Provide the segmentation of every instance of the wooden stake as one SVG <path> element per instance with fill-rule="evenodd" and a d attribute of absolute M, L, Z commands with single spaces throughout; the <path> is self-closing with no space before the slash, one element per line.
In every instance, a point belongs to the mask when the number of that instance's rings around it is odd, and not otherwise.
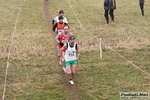
<path fill-rule="evenodd" d="M 102 49 L 101 38 L 100 39 L 100 58 L 102 58 Z"/>

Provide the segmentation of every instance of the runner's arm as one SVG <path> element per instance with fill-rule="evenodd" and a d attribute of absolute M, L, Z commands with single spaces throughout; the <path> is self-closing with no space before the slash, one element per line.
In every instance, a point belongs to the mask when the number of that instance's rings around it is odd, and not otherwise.
<path fill-rule="evenodd" d="M 77 59 L 79 59 L 80 53 L 79 46 L 77 44 L 77 53 L 76 51 L 77 55 Z"/>
<path fill-rule="evenodd" d="M 70 32 L 70 37 L 73 36 L 72 32 Z"/>
<path fill-rule="evenodd" d="M 59 41 L 61 34 L 58 34 L 55 38 L 56 41 L 59 45 L 60 41 L 60 39 Z"/>
<path fill-rule="evenodd" d="M 55 21 L 57 24 L 57 20 L 58 16 L 56 16 L 52 21 L 52 25 L 54 26 Z"/>
<path fill-rule="evenodd" d="M 64 22 L 68 24 L 67 18 L 65 16 L 64 18 Z"/>
<path fill-rule="evenodd" d="M 61 52 L 66 49 L 66 44 L 64 44 L 62 48 L 60 50 Z"/>
<path fill-rule="evenodd" d="M 54 26 L 54 22 L 55 22 L 53 18 L 52 22 L 52 26 Z"/>
<path fill-rule="evenodd" d="M 58 24 L 59 23 L 55 23 L 53 27 L 53 31 L 55 32 L 56 28 Z"/>

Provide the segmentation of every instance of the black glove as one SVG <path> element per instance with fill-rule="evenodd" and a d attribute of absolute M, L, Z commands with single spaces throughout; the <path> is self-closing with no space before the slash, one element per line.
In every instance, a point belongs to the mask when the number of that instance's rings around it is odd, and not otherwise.
<path fill-rule="evenodd" d="M 61 46 L 65 45 L 64 44 L 60 42 L 59 45 Z"/>

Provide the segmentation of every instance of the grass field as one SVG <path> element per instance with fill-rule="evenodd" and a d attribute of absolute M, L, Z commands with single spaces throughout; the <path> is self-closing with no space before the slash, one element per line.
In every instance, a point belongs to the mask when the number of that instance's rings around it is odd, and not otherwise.
<path fill-rule="evenodd" d="M 58 58 L 56 55 L 55 37 L 51 30 L 44 13 L 43 4 L 43 0 L 1 0 L 0 3 L 0 66 L 0 95 L 3 96 L 4 84 L 4 80 L 6 68 L 8 53 L 10 47 L 10 43 L 12 42 L 12 46 L 10 56 L 10 64 L 8 70 L 7 80 L 6 85 L 5 100 L 119 100 L 120 96 L 120 92 L 150 92 L 150 76 L 144 73 L 130 64 L 107 47 L 109 46 L 120 54 L 143 70 L 150 74 L 150 34 L 149 29 L 150 23 L 150 1 L 146 1 L 145 6 L 145 16 L 141 17 L 138 1 L 136 0 L 129 0 L 131 1 L 123 0 L 117 1 L 117 8 L 115 11 L 115 22 L 110 21 L 109 25 L 105 26 L 105 19 L 103 15 L 104 12 L 103 7 L 103 0 L 65 0 L 62 1 L 58 0 L 49 0 L 48 8 L 51 16 L 53 18 L 58 15 L 59 10 L 64 10 L 64 11 L 69 23 L 71 32 L 75 35 L 80 46 L 81 54 L 79 62 L 77 66 L 77 70 L 74 82 L 76 82 L 74 86 L 69 85 L 66 77 L 58 63 Z M 93 37 L 102 38 L 102 41 L 107 45 L 103 45 L 103 59 L 99 58 L 99 41 Z M 22 4 L 16 30 L 13 41 L 11 41 L 14 30 L 16 20 L 21 2 Z M 69 5 L 70 3 L 76 15 L 75 17 Z M 79 24 L 76 18 L 76 16 L 80 22 L 84 27 Z"/>

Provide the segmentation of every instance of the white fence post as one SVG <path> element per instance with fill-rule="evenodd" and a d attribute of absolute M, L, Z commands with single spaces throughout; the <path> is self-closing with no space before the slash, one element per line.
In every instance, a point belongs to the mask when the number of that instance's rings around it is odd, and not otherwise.
<path fill-rule="evenodd" d="M 102 58 L 102 48 L 101 37 L 100 40 L 100 58 Z"/>

